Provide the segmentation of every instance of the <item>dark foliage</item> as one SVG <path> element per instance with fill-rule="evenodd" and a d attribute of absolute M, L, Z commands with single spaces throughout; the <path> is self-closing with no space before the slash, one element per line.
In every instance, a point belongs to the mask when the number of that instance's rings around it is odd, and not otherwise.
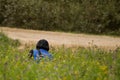
<path fill-rule="evenodd" d="M 78 32 L 78 33 L 85 32 L 83 33 L 106 34 L 115 34 L 120 35 L 120 1 L 118 0 L 93 0 L 95 1 L 91 0 L 0 0 L 0 25 L 9 26 L 20 26 L 20 28 L 34 29 L 45 30 L 50 30 L 55 31 L 53 30 L 63 31 Z"/>

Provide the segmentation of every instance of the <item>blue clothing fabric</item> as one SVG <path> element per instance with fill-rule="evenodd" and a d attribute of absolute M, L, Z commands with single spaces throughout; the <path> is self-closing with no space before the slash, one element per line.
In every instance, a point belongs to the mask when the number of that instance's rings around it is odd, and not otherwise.
<path fill-rule="evenodd" d="M 33 57 L 34 57 L 34 60 L 37 60 L 40 59 L 40 55 L 44 58 L 48 57 L 49 59 L 52 59 L 52 55 L 48 51 L 44 49 L 40 49 L 40 50 L 35 49 L 33 50 Z M 40 54 L 41 53 L 41 54 Z"/>

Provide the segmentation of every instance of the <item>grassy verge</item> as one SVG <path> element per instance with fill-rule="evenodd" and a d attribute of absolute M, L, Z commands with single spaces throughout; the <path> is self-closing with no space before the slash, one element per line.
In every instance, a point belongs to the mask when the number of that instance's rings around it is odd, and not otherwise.
<path fill-rule="evenodd" d="M 86 49 L 78 47 L 79 48 L 68 48 L 62 47 L 58 48 L 52 47 L 51 48 L 50 52 L 52 53 L 54 58 L 51 61 L 45 60 L 44 59 L 38 64 L 32 60 L 29 60 L 27 56 L 28 53 L 30 49 L 26 47 L 23 51 L 19 51 L 17 48 L 19 42 L 15 42 L 15 41 L 8 38 L 2 33 L 0 33 L 0 79 L 3 80 L 45 80 L 118 80 L 120 79 L 119 74 L 120 76 L 120 48 L 118 48 L 114 51 L 106 51 L 108 52 L 99 49 L 93 48 Z"/>

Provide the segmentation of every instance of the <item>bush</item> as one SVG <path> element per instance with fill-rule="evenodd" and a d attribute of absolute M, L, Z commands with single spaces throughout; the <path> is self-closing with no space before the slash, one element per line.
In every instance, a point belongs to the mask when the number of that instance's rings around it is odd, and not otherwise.
<path fill-rule="evenodd" d="M 119 10 L 120 5 L 120 1 L 118 0 L 105 0 L 107 1 L 97 0 L 93 1 L 89 0 L 52 0 L 37 0 L 39 1 L 33 0 L 0 0 L 0 24 L 6 26 L 11 26 L 25 28 L 31 29 L 48 30 L 53 30 L 67 31 L 76 32 L 80 33 L 81 32 L 99 34 L 103 34 L 103 33 L 107 34 L 112 32 L 114 34 L 119 31 L 120 27 L 120 8 Z"/>

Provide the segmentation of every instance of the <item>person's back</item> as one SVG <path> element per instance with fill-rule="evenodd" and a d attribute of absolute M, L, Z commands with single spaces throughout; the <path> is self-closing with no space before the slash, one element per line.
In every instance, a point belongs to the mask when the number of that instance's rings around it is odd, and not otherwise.
<path fill-rule="evenodd" d="M 42 58 L 47 58 L 52 59 L 52 55 L 48 52 L 49 50 L 49 44 L 47 40 L 43 39 L 41 40 L 39 40 L 36 46 L 36 49 L 31 50 L 29 53 L 29 58 L 33 57 L 35 61 L 38 60 L 40 60 Z"/>

